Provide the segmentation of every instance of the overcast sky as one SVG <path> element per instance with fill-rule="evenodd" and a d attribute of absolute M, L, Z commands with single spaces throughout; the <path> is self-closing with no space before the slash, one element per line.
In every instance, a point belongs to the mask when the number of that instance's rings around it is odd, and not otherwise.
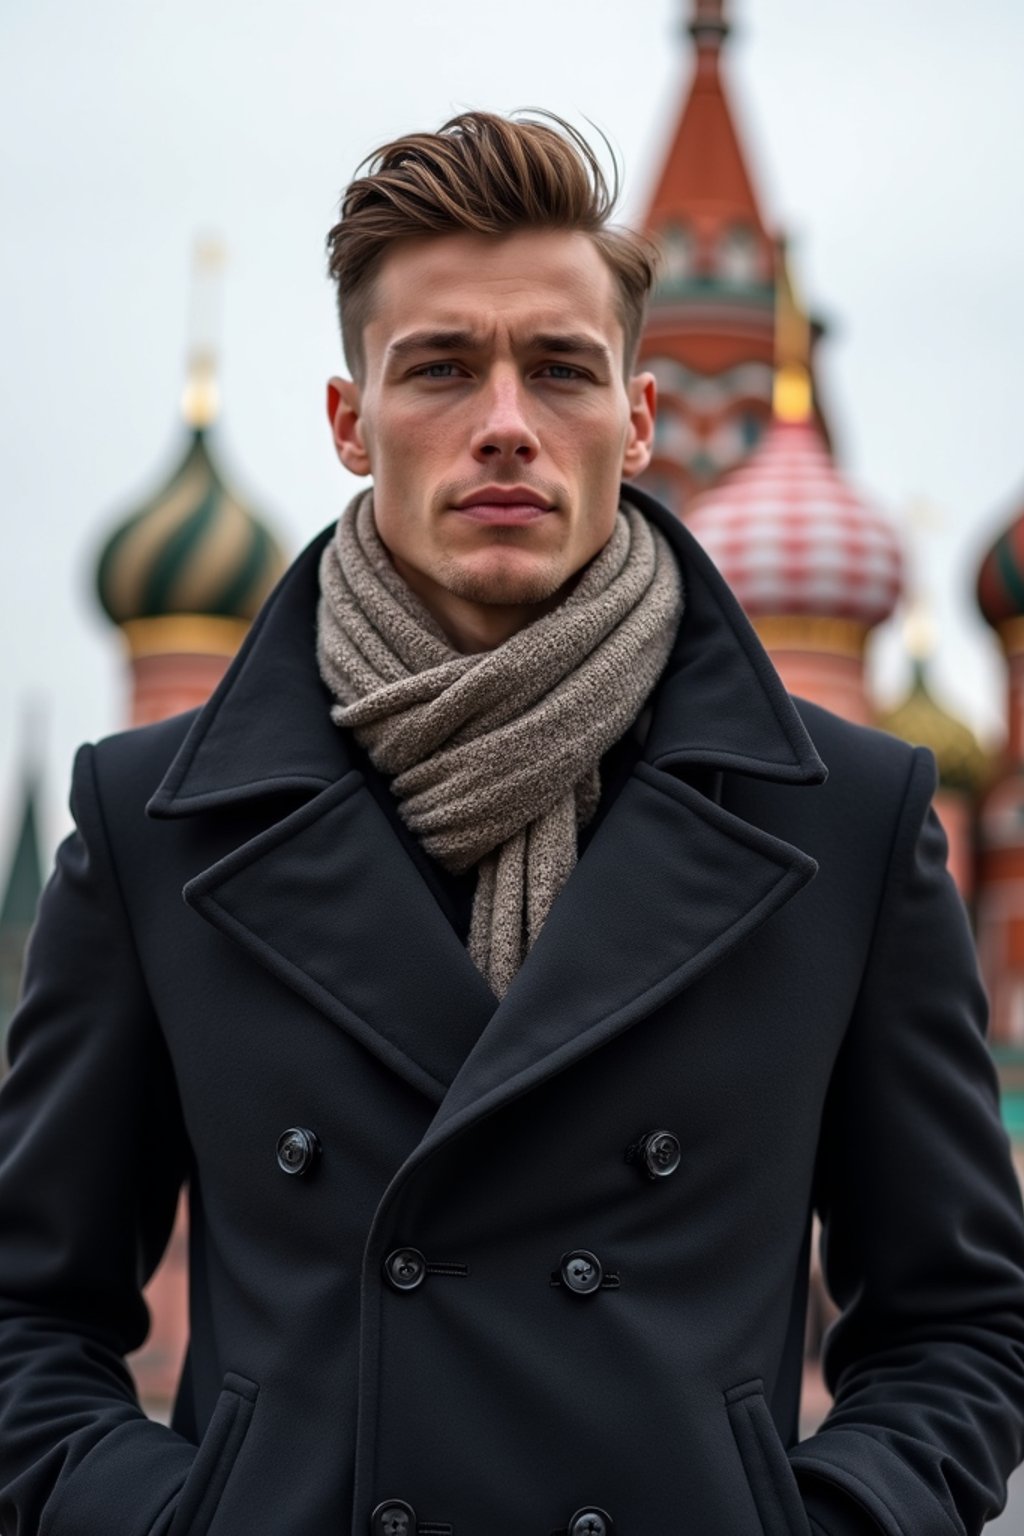
<path fill-rule="evenodd" d="M 229 476 L 260 507 L 291 553 L 337 515 L 351 491 L 332 454 L 323 412 L 323 382 L 340 361 L 321 249 L 342 187 L 366 152 L 400 131 L 434 126 L 460 108 L 543 105 L 606 130 L 626 163 L 626 215 L 641 208 L 680 102 L 689 65 L 685 0 L 438 0 L 354 6 L 350 0 L 91 0 L 3 0 L 0 11 L 0 343 L 3 544 L 0 575 L 0 879 L 6 868 L 26 699 L 44 703 L 46 851 L 67 827 L 66 791 L 73 748 L 123 724 L 127 690 L 118 637 L 97 607 L 91 579 L 103 537 L 167 472 L 183 446 L 179 420 L 192 242 L 208 231 L 225 240 L 220 456 Z M 728 68 L 770 221 L 789 230 L 804 295 L 832 323 L 822 367 L 843 469 L 898 520 L 921 501 L 935 524 L 918 559 L 936 598 L 942 637 L 935 682 L 943 697 L 989 736 L 1000 729 L 1004 685 L 997 647 L 972 606 L 978 555 L 1024 495 L 1024 201 L 1020 160 L 1024 134 L 1024 3 L 1014 0 L 734 0 Z M 883 690 L 900 686 L 899 644 L 882 636 L 873 661 Z"/>

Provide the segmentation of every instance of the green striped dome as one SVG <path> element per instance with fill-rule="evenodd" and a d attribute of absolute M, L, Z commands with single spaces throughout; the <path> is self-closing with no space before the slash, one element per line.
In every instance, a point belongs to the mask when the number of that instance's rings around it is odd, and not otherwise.
<path fill-rule="evenodd" d="M 101 604 L 115 624 L 182 613 L 250 620 L 284 568 L 283 552 L 262 522 L 224 483 L 210 453 L 206 431 L 199 426 L 192 431 L 186 453 L 166 484 L 114 532 L 101 553 L 96 582 Z"/>

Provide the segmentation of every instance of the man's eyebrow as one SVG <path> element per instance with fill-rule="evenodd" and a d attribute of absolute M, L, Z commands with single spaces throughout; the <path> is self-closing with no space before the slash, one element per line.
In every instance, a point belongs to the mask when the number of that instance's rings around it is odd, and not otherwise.
<path fill-rule="evenodd" d="M 389 358 L 401 358 L 411 354 L 426 351 L 465 351 L 479 349 L 483 343 L 482 338 L 467 330 L 447 330 L 431 331 L 424 330 L 411 333 L 390 343 L 386 352 Z"/>
<path fill-rule="evenodd" d="M 569 354 L 594 358 L 612 365 L 612 355 L 609 348 L 591 336 L 584 333 L 539 333 L 529 339 L 529 349 L 558 354 Z"/>

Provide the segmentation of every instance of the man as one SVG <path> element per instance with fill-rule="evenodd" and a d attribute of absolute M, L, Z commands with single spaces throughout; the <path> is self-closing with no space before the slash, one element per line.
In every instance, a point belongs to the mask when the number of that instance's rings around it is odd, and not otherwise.
<path fill-rule="evenodd" d="M 223 684 L 202 711 L 81 749 L 72 786 L 76 822 L 40 908 L 0 1106 L 0 1526 L 8 1536 L 400 1536 L 678 1536 L 965 1536 L 999 1510 L 1024 1434 L 1024 1223 L 997 1104 L 972 945 L 931 804 L 930 755 L 790 700 L 729 591 L 685 528 L 627 481 L 649 462 L 656 389 L 633 365 L 652 268 L 644 241 L 608 227 L 610 197 L 589 149 L 565 124 L 472 114 L 386 147 L 348 190 L 329 244 L 351 377 L 328 385 L 331 427 L 341 462 L 374 482 L 298 559 L 267 603 Z M 140 1288 L 159 1260 L 183 1180 L 190 1198 L 190 1347 L 171 1427 L 142 1416 L 123 1360 L 147 1330 Z M 841 1309 L 824 1356 L 835 1405 L 817 1434 L 797 1440 L 809 1239 L 813 1211 L 823 1219 L 825 1275 Z"/>

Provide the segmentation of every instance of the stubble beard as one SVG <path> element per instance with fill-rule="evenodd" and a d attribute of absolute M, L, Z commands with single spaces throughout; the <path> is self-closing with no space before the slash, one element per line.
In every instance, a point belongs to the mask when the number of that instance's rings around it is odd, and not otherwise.
<path fill-rule="evenodd" d="M 571 579 L 560 569 L 559 561 L 550 557 L 540 566 L 529 570 L 500 568 L 496 570 L 480 571 L 468 566 L 451 554 L 445 554 L 439 559 L 433 578 L 444 590 L 464 601 L 488 607 L 527 607 L 548 604 Z"/>

